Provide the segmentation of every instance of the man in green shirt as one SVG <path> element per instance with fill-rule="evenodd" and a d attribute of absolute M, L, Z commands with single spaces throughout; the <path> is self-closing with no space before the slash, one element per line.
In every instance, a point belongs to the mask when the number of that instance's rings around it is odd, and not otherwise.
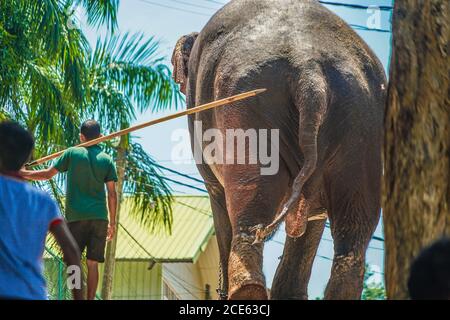
<path fill-rule="evenodd" d="M 76 147 L 70 148 L 48 169 L 35 171 L 21 170 L 22 177 L 29 180 L 48 180 L 60 172 L 67 172 L 67 179 L 65 213 L 69 228 L 82 253 L 86 247 L 88 273 L 87 280 L 87 298 L 93 300 L 97 291 L 98 281 L 98 263 L 104 262 L 104 254 L 106 242 L 112 239 L 115 233 L 116 223 L 116 212 L 117 200 L 116 189 L 117 175 L 114 163 L 110 156 L 103 152 L 98 145 L 87 147 Z M 100 134 L 100 125 L 94 120 L 88 120 L 82 124 L 80 132 L 80 141 L 85 142 L 98 138 Z M 105 184 L 108 195 L 105 194 Z M 109 224 L 108 221 L 108 208 L 109 210 Z"/>

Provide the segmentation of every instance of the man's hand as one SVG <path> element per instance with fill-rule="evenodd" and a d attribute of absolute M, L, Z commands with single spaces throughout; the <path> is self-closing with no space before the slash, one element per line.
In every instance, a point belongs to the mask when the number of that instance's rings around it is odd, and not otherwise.
<path fill-rule="evenodd" d="M 116 227 L 115 223 L 113 224 L 110 223 L 108 226 L 107 237 L 106 241 L 110 241 L 114 238 L 116 231 Z"/>

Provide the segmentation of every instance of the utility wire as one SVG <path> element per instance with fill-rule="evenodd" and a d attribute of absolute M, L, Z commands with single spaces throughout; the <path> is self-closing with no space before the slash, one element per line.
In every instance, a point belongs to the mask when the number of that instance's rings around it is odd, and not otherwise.
<path fill-rule="evenodd" d="M 214 0 L 204 0 L 204 1 L 213 3 L 223 5 L 227 4 L 225 3 Z"/>
<path fill-rule="evenodd" d="M 195 186 L 185 183 L 163 176 L 157 175 L 164 180 L 169 181 L 176 184 L 200 191 L 204 193 L 207 193 L 207 189 L 199 188 Z M 167 168 L 165 169 L 169 170 L 173 173 L 181 175 L 184 177 L 192 179 L 201 183 L 202 184 L 204 184 L 204 182 L 193 177 L 188 176 L 181 173 L 177 171 Z M 151 187 L 153 186 L 151 185 L 131 180 L 126 179 L 125 181 L 127 181 L 131 183 L 134 183 L 144 185 Z M 155 164 L 155 166 L 160 166 L 156 164 Z M 125 168 L 123 167 L 117 167 L 120 168 Z"/>
<path fill-rule="evenodd" d="M 367 6 L 354 4 L 343 3 L 331 1 L 323 1 L 319 0 L 318 2 L 319 2 L 323 4 L 336 6 L 340 6 L 357 9 L 366 9 L 369 7 L 376 7 L 384 11 L 390 11 L 394 8 L 391 6 L 383 6 L 371 5 Z M 216 0 L 203 0 L 205 1 L 222 5 L 224 5 L 227 3 L 220 2 Z"/>
<path fill-rule="evenodd" d="M 167 5 L 147 0 L 138 0 L 147 4 L 153 5 L 188 13 L 210 17 L 213 14 L 208 14 L 196 11 L 181 8 Z M 337 6 L 341 6 L 356 9 L 366 9 L 371 6 L 358 5 L 348 4 L 333 2 L 323 1 L 319 1 L 320 3 Z M 369 28 L 365 26 L 354 24 L 350 24 L 351 27 L 357 30 L 386 33 L 391 33 L 390 30 L 383 29 Z M 210 10 L 215 10 L 215 9 L 208 7 L 188 3 L 184 1 L 178 0 L 169 0 L 171 1 L 200 8 L 206 8 Z M 392 10 L 392 7 L 388 6 L 375 6 L 381 10 L 388 11 Z M 219 3 L 223 5 L 223 3 Z"/>
<path fill-rule="evenodd" d="M 162 177 L 164 180 L 172 182 L 179 185 L 191 188 L 204 193 L 207 193 L 207 190 L 205 189 L 200 188 L 187 184 L 181 182 L 176 180 L 171 179 L 166 177 Z"/>
<path fill-rule="evenodd" d="M 119 225 L 132 240 L 137 245 L 148 255 L 149 259 L 155 261 L 153 262 L 157 262 L 157 259 L 139 242 L 119 221 Z M 180 278 L 175 274 L 171 271 L 167 269 L 165 269 L 165 271 L 175 278 L 173 280 L 177 281 L 178 280 L 183 282 L 187 285 L 197 290 L 200 290 L 200 292 L 204 292 L 204 290 L 193 285 Z M 180 283 L 179 283 L 188 293 L 192 294 L 189 290 Z"/>
<path fill-rule="evenodd" d="M 184 5 L 191 6 L 197 8 L 212 10 L 216 11 L 218 9 L 216 8 L 210 7 L 197 4 L 195 4 L 180 0 L 168 0 L 177 3 L 183 4 Z"/>
<path fill-rule="evenodd" d="M 200 188 L 198 188 L 194 186 L 180 182 L 180 181 L 172 179 L 163 176 L 159 176 L 164 180 L 169 181 L 178 185 L 184 186 L 199 191 L 204 192 L 202 193 L 207 193 L 207 190 Z M 128 182 L 142 185 L 150 187 L 155 187 L 152 185 L 141 182 L 139 182 L 132 180 L 126 180 L 124 181 L 128 181 Z"/>
<path fill-rule="evenodd" d="M 389 11 L 393 10 L 393 7 L 392 6 L 388 6 L 368 5 L 364 5 L 352 4 L 344 3 L 329 1 L 325 1 L 319 0 L 318 2 L 322 3 L 323 4 L 335 6 L 340 6 L 348 8 L 359 9 L 363 9 L 365 10 L 369 8 L 375 8 L 379 9 L 383 11 Z"/>
<path fill-rule="evenodd" d="M 182 173 L 173 169 L 171 169 L 167 167 L 157 164 L 154 165 L 159 168 L 170 172 L 178 175 L 192 180 L 200 183 L 204 183 L 204 181 L 193 177 L 189 175 L 185 174 Z"/>
<path fill-rule="evenodd" d="M 176 203 L 178 203 L 184 206 L 196 211 L 205 215 L 209 217 L 212 217 L 212 212 L 208 212 L 208 211 L 197 208 L 189 205 L 179 200 L 176 200 Z"/>
<path fill-rule="evenodd" d="M 373 250 L 384 251 L 384 249 L 382 248 L 370 246 L 368 246 L 368 248 Z M 321 240 L 328 242 L 333 242 L 333 240 L 332 239 L 322 238 Z"/>
<path fill-rule="evenodd" d="M 325 260 L 333 262 L 333 259 L 329 257 L 317 254 L 316 255 L 316 256 Z M 284 243 L 280 241 L 276 240 L 269 240 L 277 244 L 285 246 L 284 245 Z M 370 272 L 377 273 L 383 275 L 384 275 L 384 273 L 376 271 L 372 271 Z"/>
<path fill-rule="evenodd" d="M 190 10 L 186 9 L 182 9 L 180 8 L 167 5 L 151 1 L 145 0 L 138 0 L 144 3 L 146 3 L 150 5 L 162 7 L 170 9 L 188 13 L 199 15 L 203 16 L 210 17 L 211 15 Z"/>
<path fill-rule="evenodd" d="M 177 180 L 172 179 L 162 176 L 163 179 L 174 183 L 183 186 L 200 191 L 204 193 L 208 193 L 206 189 L 199 188 L 185 183 L 183 183 Z M 177 171 L 160 165 L 155 165 L 169 171 L 175 174 L 178 174 L 184 177 L 191 179 L 195 181 L 200 181 L 198 182 L 204 183 L 204 182 L 200 180 L 181 173 Z M 384 242 L 384 238 L 376 236 L 372 236 L 372 239 L 377 241 Z M 326 221 L 326 227 L 330 229 L 330 223 Z M 136 183 L 138 182 L 133 182 Z"/>
<path fill-rule="evenodd" d="M 384 239 L 380 237 L 376 236 L 372 236 L 372 239 L 375 240 L 379 241 L 384 242 Z M 327 223 L 325 224 L 327 228 L 330 228 L 330 224 L 329 222 L 325 222 Z"/>
<path fill-rule="evenodd" d="M 179 181 L 162 176 L 162 178 L 166 180 L 174 183 L 180 185 L 200 191 L 204 193 L 208 193 L 206 189 L 199 188 L 188 184 L 183 183 Z M 159 165 L 155 165 L 165 170 L 167 170 L 173 173 L 199 182 L 204 183 L 204 182 L 188 175 L 183 174 L 175 170 Z M 384 242 L 384 238 L 377 236 L 372 236 L 372 239 L 377 241 Z M 326 227 L 330 229 L 330 223 L 326 221 Z"/>
<path fill-rule="evenodd" d="M 376 32 L 387 33 L 391 33 L 391 30 L 383 29 L 371 28 L 360 25 L 353 24 L 349 24 L 353 29 L 358 30 L 369 31 Z"/>

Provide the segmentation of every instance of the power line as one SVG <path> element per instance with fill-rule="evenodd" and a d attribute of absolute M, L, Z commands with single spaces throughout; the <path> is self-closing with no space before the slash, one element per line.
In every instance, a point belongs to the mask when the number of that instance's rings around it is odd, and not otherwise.
<path fill-rule="evenodd" d="M 166 8 L 188 13 L 210 17 L 211 15 L 196 11 L 181 8 L 167 5 L 147 0 L 138 0 L 144 3 L 152 5 Z M 358 5 L 339 3 L 335 2 L 323 1 L 319 1 L 320 3 L 325 4 L 337 6 L 341 6 L 356 9 L 366 9 L 371 6 Z M 391 33 L 390 30 L 383 29 L 369 28 L 365 26 L 354 24 L 349 25 L 355 29 L 365 31 L 387 33 Z M 217 10 L 214 8 L 208 7 L 189 3 L 184 1 L 178 0 L 169 0 L 178 3 L 195 7 L 200 8 L 211 10 Z M 375 6 L 381 10 L 388 11 L 392 10 L 392 7 L 388 6 Z M 219 4 L 224 5 L 224 3 L 214 2 Z M 212 0 L 208 2 L 213 2 Z"/>
<path fill-rule="evenodd" d="M 383 29 L 371 28 L 360 25 L 354 24 L 349 24 L 353 29 L 367 31 L 377 32 L 386 33 L 391 33 L 391 30 Z"/>
<path fill-rule="evenodd" d="M 374 8 L 379 9 L 383 11 L 389 11 L 393 10 L 393 7 L 391 6 L 386 6 L 370 5 L 368 6 L 364 5 L 352 4 L 344 3 L 329 1 L 325 1 L 319 0 L 319 2 L 323 4 L 335 6 L 339 6 L 356 9 L 363 9 L 365 10 L 369 8 Z"/>
<path fill-rule="evenodd" d="M 379 241 L 384 242 L 384 239 L 380 237 L 376 236 L 372 236 L 372 239 L 375 240 Z M 325 226 L 328 228 L 330 228 L 330 223 L 328 222 L 326 222 Z"/>
<path fill-rule="evenodd" d="M 161 179 L 169 181 L 178 185 L 184 186 L 195 190 L 200 191 L 204 193 L 207 193 L 207 190 L 199 188 L 196 187 L 188 184 L 183 183 L 177 180 L 171 179 L 160 175 Z M 139 182 L 132 180 L 126 180 L 124 181 L 128 181 L 128 182 L 142 185 L 150 187 L 155 187 L 152 185 L 141 182 Z"/>
<path fill-rule="evenodd" d="M 200 183 L 204 183 L 204 181 L 193 177 L 189 175 L 185 174 L 182 173 L 173 169 L 171 169 L 167 167 L 157 164 L 154 165 L 159 168 L 170 172 L 178 175 L 192 180 Z"/>
<path fill-rule="evenodd" d="M 204 1 L 213 3 L 223 5 L 227 4 L 225 3 L 224 3 L 214 0 L 204 0 Z"/>
<path fill-rule="evenodd" d="M 323 255 L 317 254 L 316 253 L 316 257 L 318 257 L 328 261 L 333 262 L 333 259 L 329 257 Z M 269 240 L 277 244 L 285 246 L 284 245 L 284 243 L 280 241 L 276 240 Z M 379 274 L 384 275 L 384 273 L 376 271 L 371 271 L 371 272 Z"/>
<path fill-rule="evenodd" d="M 162 176 L 161 178 L 168 181 L 172 182 L 176 184 L 190 188 L 204 193 L 208 193 L 209 192 L 205 189 L 199 188 L 195 186 L 184 183 L 177 180 L 172 179 Z M 187 175 L 181 173 L 175 170 L 156 164 L 155 163 L 156 166 L 169 171 L 173 173 L 202 183 L 202 184 L 205 182 Z M 384 242 L 384 239 L 381 237 L 375 236 L 372 236 L 372 239 L 377 241 Z M 326 222 L 325 226 L 330 229 L 330 223 Z M 134 183 L 139 183 L 135 181 L 134 181 Z M 380 248 L 376 248 L 379 249 L 380 251 Z"/>
<path fill-rule="evenodd" d="M 190 172 L 188 173 L 185 174 L 192 177 L 198 175 L 200 174 L 197 172 Z M 174 173 L 167 173 L 166 176 L 177 176 L 180 174 Z M 202 181 L 203 183 L 205 182 L 203 181 Z"/>
<path fill-rule="evenodd" d="M 185 183 L 163 176 L 158 175 L 161 179 L 174 183 L 178 185 L 186 187 L 200 191 L 204 193 L 208 193 L 209 192 L 205 189 L 201 188 Z M 167 168 L 165 169 L 173 171 L 173 173 L 178 174 L 184 176 L 188 178 L 197 180 L 202 184 L 204 184 L 204 182 L 195 178 L 183 174 L 171 169 Z M 124 180 L 130 183 L 132 183 L 153 187 L 152 185 L 140 182 L 133 180 L 126 179 Z M 116 168 L 125 168 L 119 166 Z M 160 166 L 156 164 L 155 164 L 155 166 Z"/>
<path fill-rule="evenodd" d="M 183 12 L 199 15 L 209 17 L 212 16 L 207 14 L 194 11 L 180 8 L 167 5 L 158 3 L 156 2 L 145 0 L 140 0 L 138 1 L 152 5 L 166 8 Z"/>
<path fill-rule="evenodd" d="M 385 250 L 382 248 L 375 247 L 369 246 L 368 245 L 368 249 L 383 251 Z M 327 242 L 333 242 L 333 240 L 332 239 L 322 238 L 320 239 Z M 283 242 L 276 240 L 271 240 L 276 242 L 278 242 L 276 243 L 283 244 L 284 246 L 284 242 Z"/>
<path fill-rule="evenodd" d="M 383 11 L 389 11 L 393 10 L 393 6 L 388 6 L 368 5 L 369 6 L 355 4 L 351 4 L 338 2 L 330 1 L 324 1 L 320 0 L 317 2 L 319 2 L 326 5 L 339 6 L 356 9 L 363 9 L 365 10 L 372 7 L 374 8 L 378 8 Z M 218 4 L 223 5 L 227 4 L 216 0 L 204 0 L 204 1 Z"/>
<path fill-rule="evenodd" d="M 199 188 L 188 184 L 183 183 L 179 181 L 164 177 L 162 177 L 163 179 L 174 183 L 183 186 L 188 187 L 195 190 L 200 191 L 204 193 L 208 193 L 206 189 Z"/>
<path fill-rule="evenodd" d="M 168 0 L 170 1 L 178 3 L 185 5 L 190 6 L 197 8 L 212 10 L 217 10 L 217 8 L 214 8 L 206 6 L 195 4 L 187 2 L 180 0 Z"/>
<path fill-rule="evenodd" d="M 208 211 L 197 208 L 187 204 L 179 200 L 176 200 L 176 203 L 178 203 L 184 206 L 194 210 L 205 215 L 209 217 L 212 217 L 212 212 L 208 212 Z"/>
<path fill-rule="evenodd" d="M 384 249 L 382 248 L 370 246 L 367 247 L 370 249 L 381 251 L 384 251 Z M 333 240 L 332 239 L 322 238 L 321 240 L 328 242 L 333 242 Z"/>
<path fill-rule="evenodd" d="M 187 285 L 196 290 L 200 290 L 199 292 L 203 293 L 204 291 L 203 289 L 199 288 L 192 284 L 187 282 L 179 277 L 171 271 L 166 268 L 165 267 L 165 271 L 170 274 L 173 278 L 174 281 L 178 282 L 178 284 L 184 288 L 188 293 L 193 295 L 194 296 L 191 291 L 184 286 L 184 285 L 179 282 L 180 281 L 184 282 Z M 132 240 L 137 245 L 148 255 L 150 260 L 157 262 L 157 259 L 139 242 L 119 221 L 119 225 Z"/>
<path fill-rule="evenodd" d="M 184 177 L 201 183 L 204 184 L 204 181 L 195 178 L 172 169 L 166 167 L 161 165 L 155 164 L 155 166 L 173 173 Z M 162 176 L 163 179 L 174 183 L 183 186 L 200 191 L 204 193 L 208 193 L 209 192 L 205 189 L 199 188 L 195 186 L 187 184 L 184 183 L 177 180 L 172 179 Z M 377 241 L 384 242 L 384 238 L 376 236 L 372 236 L 372 239 Z M 331 223 L 327 222 L 325 224 L 327 228 L 330 228 L 330 224 Z"/>

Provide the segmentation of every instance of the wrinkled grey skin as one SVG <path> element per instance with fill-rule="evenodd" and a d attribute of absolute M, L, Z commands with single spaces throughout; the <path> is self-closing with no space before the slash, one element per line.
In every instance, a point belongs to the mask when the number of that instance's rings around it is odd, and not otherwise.
<path fill-rule="evenodd" d="M 325 291 L 325 299 L 360 299 L 362 288 L 366 249 L 379 219 L 380 206 L 381 153 L 382 127 L 386 81 L 383 69 L 379 61 L 358 35 L 339 18 L 314 0 L 234 0 L 217 12 L 200 33 L 187 35 L 179 40 L 173 54 L 174 77 L 186 95 L 189 108 L 215 100 L 258 88 L 268 88 L 267 92 L 256 97 L 219 108 L 190 116 L 189 125 L 193 142 L 193 120 L 203 121 L 203 130 L 216 127 L 222 131 L 229 128 L 280 129 L 280 168 L 278 174 L 270 176 L 260 176 L 260 165 L 197 165 L 210 195 L 221 258 L 223 277 L 222 291 L 232 299 L 267 299 L 262 271 L 262 244 L 252 244 L 255 237 L 252 227 L 259 225 L 268 226 L 283 208 L 288 208 L 286 246 L 271 289 L 271 299 L 305 299 L 313 261 L 325 224 L 324 220 L 306 223 L 306 218 L 326 210 L 330 220 L 335 252 L 330 280 Z"/>

